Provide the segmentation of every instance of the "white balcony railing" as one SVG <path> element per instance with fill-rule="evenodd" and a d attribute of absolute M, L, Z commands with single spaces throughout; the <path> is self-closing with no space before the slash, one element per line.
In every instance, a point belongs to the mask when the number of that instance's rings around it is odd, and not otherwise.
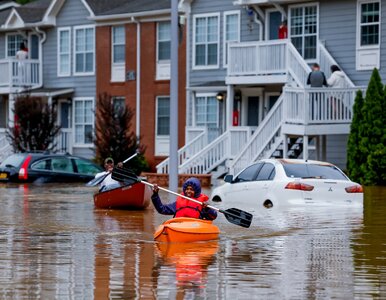
<path fill-rule="evenodd" d="M 314 88 L 300 88 L 284 87 L 284 95 L 285 101 L 284 110 L 284 119 L 286 123 L 306 125 L 329 124 L 347 124 L 351 123 L 353 115 L 353 106 L 355 99 L 357 90 L 360 89 L 364 91 L 364 88 L 322 88 L 318 89 Z"/>
<path fill-rule="evenodd" d="M 26 88 L 32 88 L 36 86 L 41 86 L 42 78 L 40 70 L 40 60 L 29 59 L 21 61 L 14 58 L 9 58 L 0 60 L 0 87 L 3 88 L 21 87 Z"/>

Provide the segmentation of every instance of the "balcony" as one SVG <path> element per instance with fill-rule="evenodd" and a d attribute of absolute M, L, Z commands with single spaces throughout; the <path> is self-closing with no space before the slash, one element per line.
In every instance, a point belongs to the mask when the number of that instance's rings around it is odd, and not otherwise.
<path fill-rule="evenodd" d="M 42 82 L 42 76 L 40 68 L 40 61 L 35 59 L 31 59 L 20 61 L 14 58 L 9 58 L 0 60 L 0 93 L 10 93 L 21 92 L 27 89 L 32 89 L 41 86 Z"/>

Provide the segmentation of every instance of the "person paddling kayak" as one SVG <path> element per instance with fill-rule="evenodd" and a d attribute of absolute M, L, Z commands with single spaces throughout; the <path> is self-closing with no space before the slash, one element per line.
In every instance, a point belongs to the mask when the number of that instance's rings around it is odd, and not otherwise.
<path fill-rule="evenodd" d="M 201 185 L 199 179 L 192 177 L 187 179 L 183 185 L 183 190 L 182 195 L 193 199 L 201 202 L 202 204 L 197 203 L 189 200 L 182 197 L 177 197 L 177 200 L 175 202 L 167 204 L 163 204 L 160 198 L 158 193 L 159 189 L 158 185 L 154 184 L 153 187 L 153 194 L 151 198 L 154 206 L 158 212 L 158 213 L 166 215 L 172 215 L 175 217 L 188 217 L 200 219 L 213 220 L 217 218 L 217 211 L 207 207 L 207 202 L 209 198 L 207 195 L 201 193 Z"/>

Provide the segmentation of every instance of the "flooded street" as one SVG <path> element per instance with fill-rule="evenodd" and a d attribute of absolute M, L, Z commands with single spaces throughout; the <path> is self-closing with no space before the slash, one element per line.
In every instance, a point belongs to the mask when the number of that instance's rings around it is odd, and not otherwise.
<path fill-rule="evenodd" d="M 300 207 L 285 211 L 263 210 L 255 215 L 251 228 L 243 228 L 229 223 L 221 213 L 215 223 L 221 230 L 220 240 L 210 242 L 179 245 L 156 244 L 153 240 L 153 234 L 157 226 L 170 217 L 158 215 L 151 206 L 144 211 L 124 211 L 95 209 L 92 198 L 95 188 L 87 188 L 83 184 L 71 185 L 14 185 L 0 184 L 0 299 L 272 299 L 386 299 L 386 188 L 366 188 L 364 208 L 321 207 L 309 210 Z M 213 203 L 215 207 L 223 208 L 238 207 L 236 198 L 232 203 Z M 164 200 L 169 197 L 165 194 L 160 194 Z"/>

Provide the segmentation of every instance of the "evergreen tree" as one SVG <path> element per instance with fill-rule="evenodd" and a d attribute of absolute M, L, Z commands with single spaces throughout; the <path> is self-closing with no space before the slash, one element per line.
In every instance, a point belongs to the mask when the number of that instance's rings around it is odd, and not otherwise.
<path fill-rule="evenodd" d="M 361 165 L 366 163 L 366 158 L 360 149 L 361 133 L 361 128 L 363 125 L 363 116 L 362 111 L 364 103 L 363 94 L 361 90 L 359 90 L 356 95 L 356 96 L 353 108 L 353 117 L 352 122 L 350 128 L 350 132 L 348 140 L 347 152 L 347 171 L 349 176 L 353 181 L 360 182 L 362 181 L 363 175 Z"/>
<path fill-rule="evenodd" d="M 31 97 L 28 95 L 24 95 L 17 98 L 16 97 L 14 109 L 15 121 L 14 127 L 9 127 L 6 134 L 10 140 L 15 152 L 41 151 L 50 150 L 55 150 L 56 145 L 54 142 L 55 138 L 60 131 L 60 127 L 56 123 L 56 108 L 54 105 L 50 105 L 42 99 L 37 97 Z"/>
<path fill-rule="evenodd" d="M 139 143 L 139 139 L 133 131 L 131 131 L 131 120 L 135 113 L 126 104 L 122 106 L 118 105 L 115 105 L 110 95 L 105 93 L 98 96 L 96 110 L 96 117 L 95 138 L 94 142 L 96 149 L 96 162 L 103 164 L 104 158 L 112 157 L 116 163 L 122 161 L 123 161 L 138 151 L 140 155 L 138 155 L 127 163 L 129 168 L 138 175 L 143 171 L 148 170 L 148 165 L 144 157 L 145 147 Z"/>
<path fill-rule="evenodd" d="M 363 107 L 363 122 L 361 138 L 359 145 L 360 151 L 366 159 L 366 162 L 361 165 L 361 172 L 363 172 L 363 176 L 361 182 L 366 185 L 375 185 L 384 184 L 386 161 L 385 155 L 386 139 L 386 128 L 384 112 L 385 101 L 384 88 L 378 70 L 374 68 L 368 87 Z"/>

